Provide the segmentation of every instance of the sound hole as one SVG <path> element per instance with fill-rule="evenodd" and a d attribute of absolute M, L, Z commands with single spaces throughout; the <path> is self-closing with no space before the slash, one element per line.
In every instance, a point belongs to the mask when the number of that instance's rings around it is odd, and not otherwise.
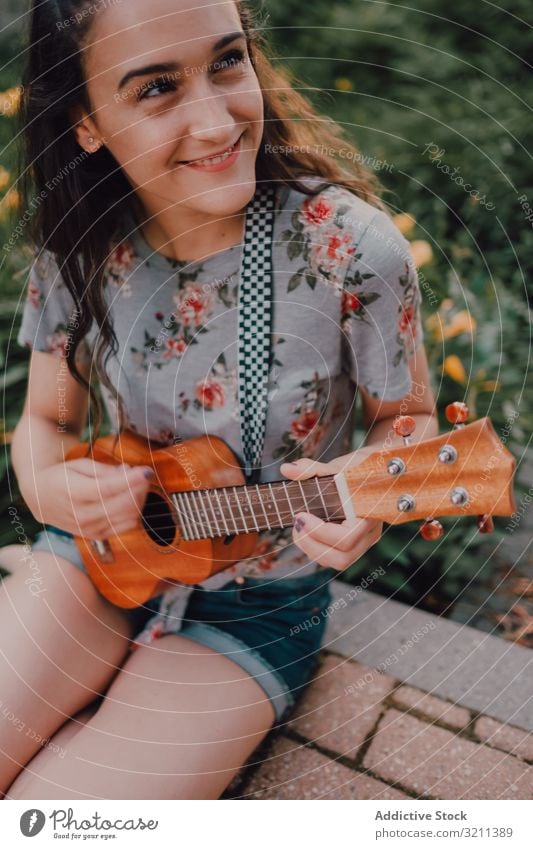
<path fill-rule="evenodd" d="M 145 530 L 153 541 L 159 545 L 164 546 L 171 545 L 174 539 L 175 533 L 175 524 L 170 507 L 167 501 L 156 493 L 149 492 L 147 500 L 143 509 L 142 520 Z"/>

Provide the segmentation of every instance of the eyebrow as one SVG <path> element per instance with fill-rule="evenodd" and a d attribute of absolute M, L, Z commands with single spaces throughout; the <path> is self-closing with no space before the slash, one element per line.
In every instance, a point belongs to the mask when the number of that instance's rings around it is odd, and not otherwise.
<path fill-rule="evenodd" d="M 119 91 L 133 78 L 150 74 L 160 73 L 176 71 L 182 68 L 182 64 L 178 62 L 169 62 L 167 63 L 160 63 L 152 64 L 139 68 L 128 71 L 121 79 L 117 89 Z M 238 39 L 245 38 L 244 32 L 233 32 L 225 36 L 212 45 L 212 51 L 213 53 L 221 49 L 230 43 Z"/>

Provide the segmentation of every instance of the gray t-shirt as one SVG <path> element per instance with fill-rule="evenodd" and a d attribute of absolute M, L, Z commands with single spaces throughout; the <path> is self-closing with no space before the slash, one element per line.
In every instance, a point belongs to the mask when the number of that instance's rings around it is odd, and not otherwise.
<path fill-rule="evenodd" d="M 278 187 L 273 244 L 274 297 L 270 395 L 261 481 L 281 480 L 280 463 L 303 456 L 328 461 L 351 450 L 356 385 L 364 387 L 373 397 L 389 400 L 401 399 L 411 388 L 408 358 L 422 341 L 419 287 L 409 245 L 388 216 L 337 185 L 331 185 L 311 197 L 284 186 Z M 205 434 L 221 437 L 242 461 L 237 394 L 238 294 L 242 245 L 237 245 L 188 264 L 172 261 L 150 248 L 131 218 L 126 221 L 106 267 L 106 296 L 120 350 L 108 363 L 109 376 L 124 400 L 130 430 L 164 444 Z M 72 301 L 50 252 L 43 252 L 32 265 L 18 343 L 25 346 L 63 356 L 69 326 L 76 318 Z M 255 555 L 203 583 L 212 590 L 241 575 L 258 577 L 275 570 L 276 577 L 301 576 L 318 568 L 292 543 L 291 528 L 261 533 Z M 117 421 L 111 396 L 102 393 L 112 424 Z M 86 352 L 92 351 L 98 331 L 94 325 L 87 338 Z"/>

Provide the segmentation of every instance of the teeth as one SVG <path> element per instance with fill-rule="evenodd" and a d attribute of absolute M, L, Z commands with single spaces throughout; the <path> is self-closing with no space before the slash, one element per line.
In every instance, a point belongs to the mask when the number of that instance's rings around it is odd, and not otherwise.
<path fill-rule="evenodd" d="M 235 145 L 227 150 L 227 152 L 218 156 L 214 157 L 210 159 L 197 160 L 190 164 L 203 166 L 204 165 L 214 165 L 224 161 L 230 157 L 234 150 Z"/>

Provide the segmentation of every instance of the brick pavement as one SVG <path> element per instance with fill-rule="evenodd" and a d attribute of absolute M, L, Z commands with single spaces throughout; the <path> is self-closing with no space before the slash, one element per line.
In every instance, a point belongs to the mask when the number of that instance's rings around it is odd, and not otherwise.
<path fill-rule="evenodd" d="M 225 798 L 258 799 L 462 799 L 531 799 L 533 795 L 533 735 L 411 686 L 351 659 L 324 650 L 318 671 L 284 726 L 272 732 L 226 792 Z"/>

